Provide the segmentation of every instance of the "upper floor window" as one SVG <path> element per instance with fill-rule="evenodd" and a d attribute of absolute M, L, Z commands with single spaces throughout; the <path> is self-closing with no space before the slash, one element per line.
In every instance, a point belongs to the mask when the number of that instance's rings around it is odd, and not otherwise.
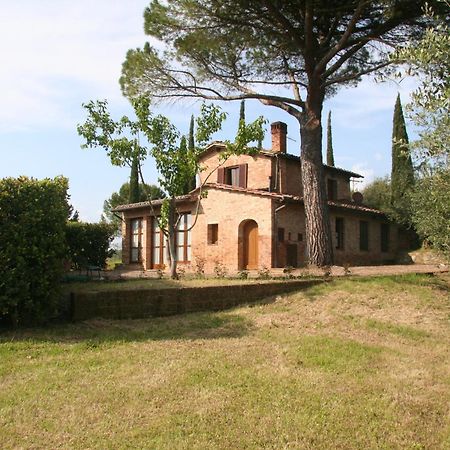
<path fill-rule="evenodd" d="M 337 180 L 331 179 L 327 179 L 327 190 L 328 200 L 337 200 Z"/>
<path fill-rule="evenodd" d="M 241 164 L 241 165 L 226 167 L 219 168 L 218 170 L 217 183 L 224 184 L 246 188 L 247 186 L 247 164 Z"/>

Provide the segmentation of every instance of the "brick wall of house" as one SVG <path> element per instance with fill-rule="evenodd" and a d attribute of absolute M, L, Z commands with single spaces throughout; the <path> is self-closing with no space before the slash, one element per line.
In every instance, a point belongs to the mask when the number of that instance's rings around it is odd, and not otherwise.
<path fill-rule="evenodd" d="M 330 215 L 334 253 L 334 260 L 336 265 L 373 265 L 391 262 L 395 260 L 398 248 L 397 227 L 395 224 L 389 224 L 389 239 L 388 252 L 381 252 L 381 223 L 389 223 L 384 219 L 366 214 L 359 214 L 351 212 L 332 210 Z M 344 249 L 336 249 L 336 218 L 344 218 Z M 360 221 L 368 221 L 368 250 L 360 250 Z"/>
<path fill-rule="evenodd" d="M 260 156 L 254 156 L 242 155 L 240 156 L 231 156 L 223 165 L 224 168 L 244 164 L 248 164 L 247 181 L 247 188 L 252 189 L 269 189 L 270 178 L 272 174 L 271 158 Z M 201 165 L 206 168 L 200 174 L 200 179 L 202 183 L 208 175 L 214 170 L 216 169 L 219 163 L 219 151 L 211 149 L 201 160 Z M 217 170 L 209 177 L 208 182 L 217 183 L 218 179 Z M 217 149 L 222 149 L 219 145 Z"/>
<path fill-rule="evenodd" d="M 201 212 L 196 225 L 192 231 L 192 240 L 193 244 L 192 253 L 192 265 L 195 265 L 196 257 L 206 260 L 206 272 L 212 272 L 216 261 L 225 265 L 230 272 L 234 272 L 242 267 L 243 242 L 242 233 L 243 223 L 247 220 L 255 220 L 258 226 L 258 267 L 271 267 L 272 243 L 272 232 L 271 199 L 255 195 L 250 195 L 242 193 L 210 189 L 206 198 L 201 201 Z M 218 243 L 213 245 L 207 243 L 208 233 L 208 224 L 218 224 Z"/>

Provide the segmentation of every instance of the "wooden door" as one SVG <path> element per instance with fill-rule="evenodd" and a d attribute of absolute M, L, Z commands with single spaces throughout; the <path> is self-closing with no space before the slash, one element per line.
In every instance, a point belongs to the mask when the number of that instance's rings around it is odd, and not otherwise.
<path fill-rule="evenodd" d="M 253 221 L 248 221 L 244 226 L 244 268 L 251 270 L 258 268 L 258 227 L 257 223 Z"/>

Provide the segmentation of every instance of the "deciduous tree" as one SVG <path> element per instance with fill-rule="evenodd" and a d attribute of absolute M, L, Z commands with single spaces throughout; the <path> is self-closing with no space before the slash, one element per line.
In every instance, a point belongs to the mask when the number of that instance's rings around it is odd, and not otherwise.
<path fill-rule="evenodd" d="M 332 264 L 332 245 L 322 158 L 322 134 L 321 117 L 324 100 L 341 86 L 357 83 L 363 75 L 381 70 L 392 63 L 388 56 L 392 47 L 420 36 L 423 25 L 430 19 L 423 16 L 422 7 L 426 1 L 410 0 L 390 0 L 380 1 L 358 0 L 296 0 L 292 1 L 264 0 L 190 0 L 168 0 L 163 3 L 153 0 L 144 13 L 146 34 L 165 43 L 165 50 L 161 51 L 147 43 L 143 49 L 130 50 L 123 65 L 121 81 L 123 92 L 130 97 L 145 94 L 155 99 L 180 98 L 201 98 L 213 100 L 230 100 L 257 99 L 265 104 L 282 109 L 297 119 L 300 128 L 302 176 L 306 218 L 307 244 L 310 262 L 321 266 Z"/>
<path fill-rule="evenodd" d="M 212 135 L 221 129 L 226 114 L 215 105 L 202 105 L 201 113 L 197 120 L 196 145 L 192 150 L 188 145 L 186 139 L 167 118 L 161 115 L 152 116 L 148 99 L 139 97 L 132 102 L 137 118 L 134 122 L 123 116 L 117 123 L 112 120 L 108 111 L 106 101 L 90 102 L 84 106 L 88 112 L 88 118 L 84 124 L 78 126 L 78 132 L 86 140 L 82 147 L 103 147 L 114 165 L 124 165 L 129 163 L 129 159 L 136 156 L 142 161 L 149 155 L 154 158 L 159 175 L 158 183 L 167 196 L 162 203 L 159 216 L 153 211 L 161 229 L 167 238 L 170 258 L 170 276 L 177 279 L 177 256 L 175 238 L 178 224 L 182 217 L 176 206 L 176 198 L 184 193 L 185 185 L 202 169 L 199 165 L 199 156 L 205 149 Z M 255 153 L 256 149 L 249 147 L 249 143 L 263 138 L 263 119 L 260 118 L 250 124 L 241 126 L 234 142 L 225 141 L 225 149 L 220 155 L 219 166 L 208 173 L 199 189 L 195 216 L 191 229 L 196 223 L 203 186 L 208 180 L 210 175 L 233 154 Z M 131 133 L 132 139 L 124 135 L 124 124 L 128 125 L 126 130 Z M 139 169 L 141 181 L 145 184 L 140 164 Z M 146 138 L 147 144 L 142 138 Z M 151 201 L 149 206 L 153 208 Z"/>

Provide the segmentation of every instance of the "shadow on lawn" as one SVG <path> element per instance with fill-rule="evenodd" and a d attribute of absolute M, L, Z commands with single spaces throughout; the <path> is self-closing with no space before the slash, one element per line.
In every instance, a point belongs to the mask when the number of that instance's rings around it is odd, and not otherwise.
<path fill-rule="evenodd" d="M 253 328 L 252 322 L 246 318 L 237 314 L 208 312 L 209 313 L 197 313 L 178 316 L 133 320 L 107 320 L 101 319 L 91 320 L 75 324 L 71 323 L 52 325 L 45 328 L 33 328 L 14 330 L 10 330 L 0 334 L 0 343 L 27 342 L 34 343 L 38 342 L 55 343 L 77 343 L 85 342 L 88 347 L 94 347 L 108 343 L 133 342 L 168 340 L 192 340 L 230 338 L 239 338 L 249 333 Z"/>

